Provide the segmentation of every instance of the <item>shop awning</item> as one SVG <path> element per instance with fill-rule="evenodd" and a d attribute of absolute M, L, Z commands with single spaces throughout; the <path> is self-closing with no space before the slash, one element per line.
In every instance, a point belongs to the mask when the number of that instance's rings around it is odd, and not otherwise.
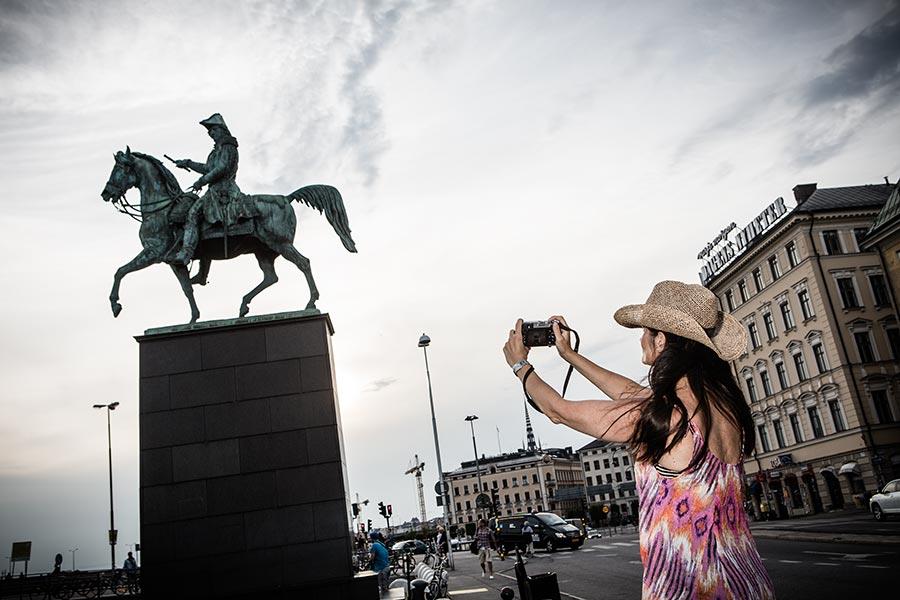
<path fill-rule="evenodd" d="M 847 474 L 851 474 L 860 475 L 860 470 L 858 464 L 855 462 L 850 462 L 843 464 L 840 468 L 839 473 L 842 475 Z"/>

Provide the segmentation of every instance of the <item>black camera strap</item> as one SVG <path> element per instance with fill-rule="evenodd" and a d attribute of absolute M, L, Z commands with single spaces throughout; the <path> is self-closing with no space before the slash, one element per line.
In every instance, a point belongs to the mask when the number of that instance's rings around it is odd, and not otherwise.
<path fill-rule="evenodd" d="M 532 366 L 522 379 L 523 392 L 527 401 L 534 409 L 543 414 L 543 412 L 527 392 L 526 383 L 530 375 L 535 371 Z M 557 323 L 560 329 L 572 333 L 575 339 L 573 350 L 577 353 L 580 346 L 580 337 L 576 331 L 561 323 Z M 562 390 L 561 396 L 564 398 L 574 369 L 574 365 L 569 365 Z"/>

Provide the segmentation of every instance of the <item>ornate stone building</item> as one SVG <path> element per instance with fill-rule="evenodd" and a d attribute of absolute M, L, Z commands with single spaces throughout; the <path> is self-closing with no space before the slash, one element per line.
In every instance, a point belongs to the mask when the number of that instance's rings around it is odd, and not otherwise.
<path fill-rule="evenodd" d="M 477 507 L 476 499 L 481 491 L 499 500 L 500 514 L 504 516 L 534 512 L 553 512 L 564 517 L 569 510 L 581 509 L 584 482 L 581 463 L 571 447 L 561 448 L 541 448 L 535 441 L 526 406 L 526 424 L 527 444 L 516 452 L 490 456 L 483 455 L 479 458 L 477 471 L 475 460 L 462 462 L 460 468 L 445 474 L 445 478 L 449 483 L 453 524 L 474 523 L 478 518 L 493 516 L 493 509 Z M 479 488 L 478 472 L 482 483 Z"/>
<path fill-rule="evenodd" d="M 892 192 L 894 185 L 872 185 L 819 189 L 814 183 L 794 187 L 796 208 L 761 216 L 742 231 L 744 238 L 738 240 L 739 251 L 700 275 L 706 286 L 718 295 L 722 306 L 748 328 L 748 351 L 732 364 L 747 397 L 757 429 L 756 453 L 745 462 L 750 493 L 756 511 L 771 510 L 780 517 L 817 512 L 861 503 L 864 496 L 900 474 L 900 338 L 896 305 L 887 280 L 883 255 L 862 243 Z"/>

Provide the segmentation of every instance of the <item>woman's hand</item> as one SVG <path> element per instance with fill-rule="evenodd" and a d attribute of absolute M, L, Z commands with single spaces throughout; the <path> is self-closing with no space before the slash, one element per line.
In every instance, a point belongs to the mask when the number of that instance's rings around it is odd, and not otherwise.
<path fill-rule="evenodd" d="M 558 352 L 561 357 L 568 362 L 574 353 L 574 351 L 571 346 L 570 332 L 561 328 L 559 325 L 561 324 L 568 327 L 566 320 L 562 316 L 556 315 L 548 318 L 551 323 L 552 329 L 555 336 L 555 345 Z"/>
<path fill-rule="evenodd" d="M 520 317 L 517 321 L 514 329 L 510 330 L 508 339 L 503 348 L 504 355 L 507 362 L 510 367 L 521 360 L 526 360 L 530 349 L 524 345 L 522 335 L 522 327 L 523 321 Z"/>

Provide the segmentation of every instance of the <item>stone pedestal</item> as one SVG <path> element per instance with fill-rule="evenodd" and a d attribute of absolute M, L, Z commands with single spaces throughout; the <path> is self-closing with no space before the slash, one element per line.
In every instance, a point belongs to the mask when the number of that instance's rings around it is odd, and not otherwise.
<path fill-rule="evenodd" d="M 140 346 L 140 503 L 143 589 L 147 598 L 377 598 L 377 587 L 370 578 L 353 578 L 347 480 L 330 342 L 332 327 L 327 315 L 285 313 L 245 319 L 156 329 L 136 338 Z"/>

